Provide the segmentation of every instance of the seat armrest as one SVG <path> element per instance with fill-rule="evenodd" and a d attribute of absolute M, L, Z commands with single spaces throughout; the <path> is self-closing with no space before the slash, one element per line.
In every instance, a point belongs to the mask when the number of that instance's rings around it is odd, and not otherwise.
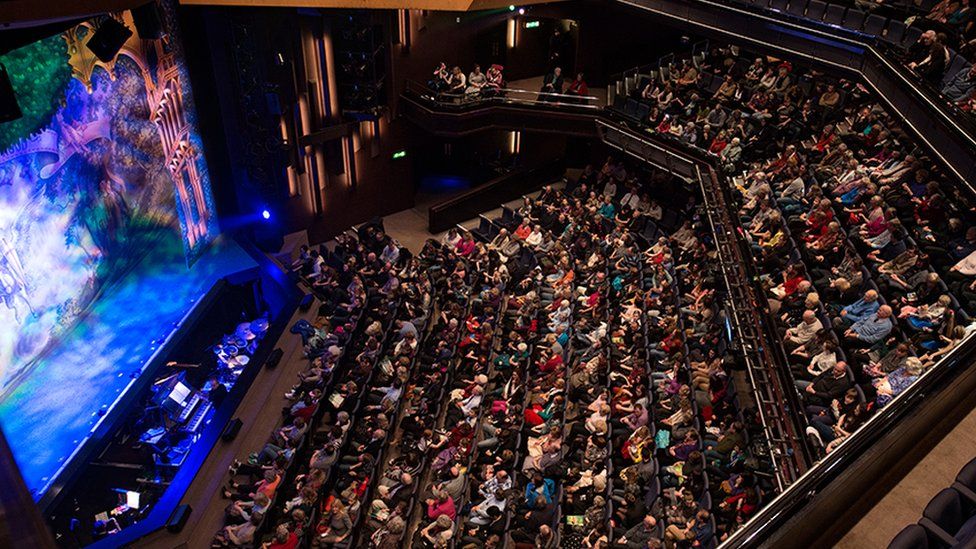
<path fill-rule="evenodd" d="M 945 544 L 950 547 L 957 545 L 958 541 L 952 536 L 928 518 L 923 517 L 919 520 L 918 524 L 924 528 L 930 533 L 937 537 Z"/>
<path fill-rule="evenodd" d="M 955 481 L 951 487 L 958 492 L 972 504 L 976 504 L 976 493 L 972 489 L 965 485 L 957 481 Z"/>

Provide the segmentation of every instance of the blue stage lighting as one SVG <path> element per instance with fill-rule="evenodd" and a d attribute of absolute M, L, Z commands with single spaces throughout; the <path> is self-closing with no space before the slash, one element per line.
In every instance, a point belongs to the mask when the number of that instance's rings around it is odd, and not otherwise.
<path fill-rule="evenodd" d="M 263 210 L 261 214 L 263 219 L 267 220 L 270 219 L 271 215 L 270 211 L 266 209 L 264 210 Z"/>

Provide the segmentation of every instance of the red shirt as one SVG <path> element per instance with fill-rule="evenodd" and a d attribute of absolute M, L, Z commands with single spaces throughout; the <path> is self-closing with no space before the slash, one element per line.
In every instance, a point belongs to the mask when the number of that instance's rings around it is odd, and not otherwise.
<path fill-rule="evenodd" d="M 539 367 L 542 372 L 552 372 L 563 363 L 563 359 L 560 354 L 555 355 L 546 362 Z"/>
<path fill-rule="evenodd" d="M 783 285 L 785 295 L 791 295 L 795 293 L 800 282 L 806 279 L 802 276 L 796 276 L 786 280 Z"/>
<path fill-rule="evenodd" d="M 585 81 L 579 80 L 573 80 L 569 86 L 567 90 L 567 94 L 588 95 L 588 89 L 587 85 Z"/>
<path fill-rule="evenodd" d="M 269 544 L 269 549 L 295 549 L 298 544 L 298 539 L 297 535 L 293 532 L 291 532 L 285 542 L 281 543 L 274 541 Z"/>

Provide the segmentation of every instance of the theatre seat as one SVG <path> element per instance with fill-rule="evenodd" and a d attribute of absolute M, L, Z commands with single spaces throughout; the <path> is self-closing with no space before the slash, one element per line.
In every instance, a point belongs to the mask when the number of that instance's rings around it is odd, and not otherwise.
<path fill-rule="evenodd" d="M 883 39 L 887 42 L 896 46 L 900 45 L 904 37 L 906 26 L 904 22 L 893 19 L 888 22 L 887 29 L 884 35 Z"/>
<path fill-rule="evenodd" d="M 944 75 L 942 81 L 943 86 L 958 72 L 964 68 L 966 68 L 970 65 L 968 61 L 964 56 L 957 53 L 953 54 L 950 49 L 950 54 L 951 60 L 949 66 Z"/>
<path fill-rule="evenodd" d="M 863 32 L 867 34 L 878 36 L 882 35 L 888 20 L 884 17 L 877 14 L 870 14 L 864 22 L 863 27 Z"/>
<path fill-rule="evenodd" d="M 862 11 L 854 8 L 852 8 L 847 11 L 843 24 L 844 27 L 856 31 L 860 31 L 865 22 L 866 13 Z"/>
<path fill-rule="evenodd" d="M 928 549 L 929 546 L 928 539 L 925 529 L 917 524 L 911 524 L 900 531 L 890 543 L 887 549 Z"/>
<path fill-rule="evenodd" d="M 951 488 L 946 488 L 937 494 L 929 503 L 923 512 L 923 518 L 918 522 L 929 533 L 929 541 L 939 546 L 954 546 L 960 543 L 964 543 L 976 538 L 976 517 L 973 513 L 973 503 L 964 501 L 959 492 Z"/>
<path fill-rule="evenodd" d="M 921 29 L 911 26 L 906 29 L 900 45 L 902 48 L 907 48 L 916 43 L 923 33 Z"/>
<path fill-rule="evenodd" d="M 826 9 L 823 18 L 823 22 L 830 24 L 839 26 L 843 23 L 846 10 L 845 6 L 837 4 L 829 4 Z"/>
<path fill-rule="evenodd" d="M 827 8 L 827 4 L 819 0 L 811 0 L 807 7 L 806 18 L 815 21 L 821 21 Z"/>
<path fill-rule="evenodd" d="M 807 0 L 791 0 L 788 10 L 789 13 L 798 17 L 803 17 L 806 10 Z"/>
<path fill-rule="evenodd" d="M 962 468 L 956 477 L 956 481 L 965 485 L 971 489 L 976 490 L 976 459 L 973 459 Z"/>

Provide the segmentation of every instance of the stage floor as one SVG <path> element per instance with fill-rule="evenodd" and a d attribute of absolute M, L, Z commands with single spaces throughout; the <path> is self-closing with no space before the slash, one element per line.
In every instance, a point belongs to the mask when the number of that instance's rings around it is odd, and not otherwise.
<path fill-rule="evenodd" d="M 195 305 L 221 277 L 256 266 L 255 262 L 231 240 L 219 239 L 190 269 L 186 268 L 182 242 L 175 236 L 155 247 L 127 276 L 107 290 L 93 303 L 85 317 L 64 337 L 59 345 L 38 361 L 27 375 L 0 400 L 0 421 L 25 481 L 35 499 L 39 499 L 48 489 L 60 470 L 90 435 L 101 418 L 138 378 L 142 369 Z"/>

